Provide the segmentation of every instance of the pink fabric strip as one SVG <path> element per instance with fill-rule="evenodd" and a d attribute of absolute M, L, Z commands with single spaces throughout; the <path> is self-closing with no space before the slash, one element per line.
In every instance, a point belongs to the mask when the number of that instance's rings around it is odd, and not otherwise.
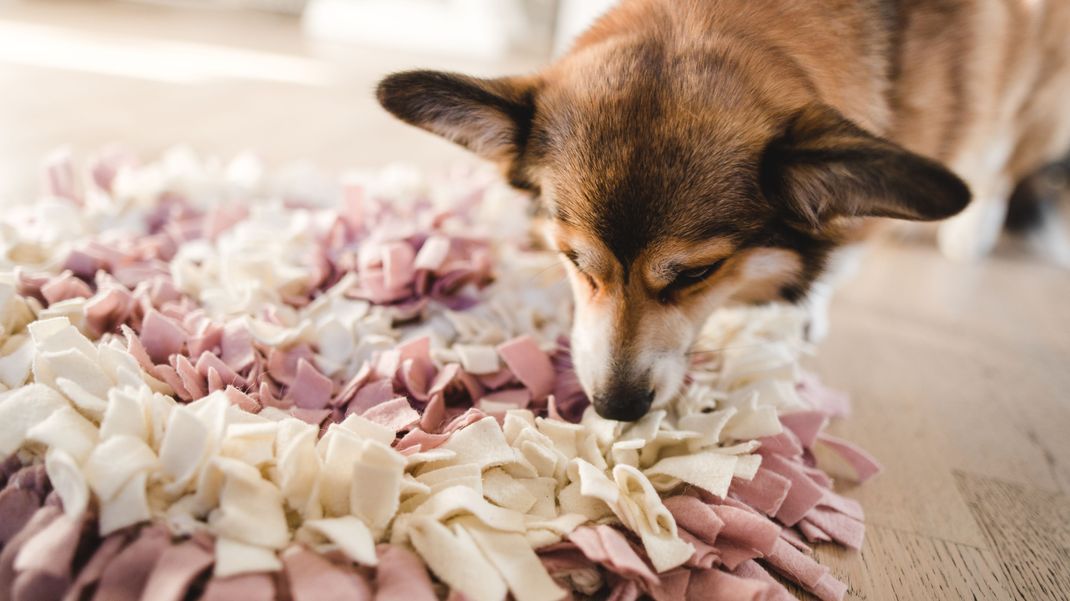
<path fill-rule="evenodd" d="M 168 547 L 161 555 L 147 582 L 141 598 L 154 601 L 183 601 L 191 583 L 214 563 L 213 554 L 192 540 Z"/>
<path fill-rule="evenodd" d="M 198 601 L 276 601 L 277 597 L 274 578 L 267 574 L 244 574 L 225 578 L 213 578 L 209 581 L 204 593 Z"/>
<path fill-rule="evenodd" d="M 819 441 L 838 454 L 854 468 L 857 482 L 863 482 L 879 473 L 882 469 L 880 463 L 870 454 L 856 445 L 840 438 L 822 432 L 816 437 Z"/>
<path fill-rule="evenodd" d="M 418 556 L 407 548 L 396 545 L 381 545 L 377 549 L 380 563 L 376 573 L 376 582 L 375 601 L 438 601 L 426 569 Z"/>
<path fill-rule="evenodd" d="M 335 565 L 322 556 L 300 546 L 294 546 L 285 550 L 281 555 L 293 601 L 369 601 L 373 598 L 370 586 L 359 573 Z"/>

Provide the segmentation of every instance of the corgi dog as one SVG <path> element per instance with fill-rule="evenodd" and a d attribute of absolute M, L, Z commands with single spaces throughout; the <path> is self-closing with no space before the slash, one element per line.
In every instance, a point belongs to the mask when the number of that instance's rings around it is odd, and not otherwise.
<path fill-rule="evenodd" d="M 817 308 L 810 335 L 821 334 L 821 313 L 844 252 L 863 239 L 874 218 L 941 221 L 940 244 L 952 257 L 978 257 L 995 243 L 1015 184 L 1070 149 L 1070 3 L 1063 0 L 622 0 L 584 33 L 567 54 L 535 74 L 488 79 L 435 71 L 410 71 L 387 76 L 376 90 L 381 105 L 403 121 L 445 137 L 500 165 L 510 184 L 532 192 L 546 212 L 549 242 L 563 257 L 575 297 L 573 356 L 579 378 L 600 416 L 624 421 L 640 419 L 653 403 L 673 397 L 683 382 L 690 347 L 711 311 L 727 303 L 796 302 Z"/>

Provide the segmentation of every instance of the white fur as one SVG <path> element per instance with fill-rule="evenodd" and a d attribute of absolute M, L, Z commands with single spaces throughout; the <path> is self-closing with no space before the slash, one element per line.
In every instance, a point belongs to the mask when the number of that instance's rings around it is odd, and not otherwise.
<path fill-rule="evenodd" d="M 990 252 L 998 242 L 1007 211 L 1008 201 L 1005 195 L 976 198 L 958 215 L 949 219 L 940 225 L 938 236 L 939 246 L 944 255 L 953 260 L 968 261 L 979 259 Z"/>
<path fill-rule="evenodd" d="M 663 314 L 653 319 L 645 320 L 639 336 L 638 348 L 642 349 L 634 359 L 636 369 L 649 373 L 650 383 L 655 392 L 654 405 L 659 405 L 672 399 L 680 387 L 687 369 L 688 361 L 687 353 L 697 333 L 696 328 L 685 316 L 671 309 L 666 309 Z"/>
<path fill-rule="evenodd" d="M 611 344 L 613 324 L 607 313 L 594 310 L 590 305 L 577 298 L 576 300 L 571 341 L 572 355 L 576 373 L 583 389 L 590 395 L 605 388 L 611 376 L 613 356 Z"/>
<path fill-rule="evenodd" d="M 809 319 L 806 335 L 809 342 L 818 343 L 826 337 L 830 328 L 829 312 L 832 298 L 837 288 L 857 272 L 865 255 L 866 247 L 862 244 L 853 244 L 837 248 L 829 258 L 825 271 L 812 285 L 804 305 L 808 311 Z"/>

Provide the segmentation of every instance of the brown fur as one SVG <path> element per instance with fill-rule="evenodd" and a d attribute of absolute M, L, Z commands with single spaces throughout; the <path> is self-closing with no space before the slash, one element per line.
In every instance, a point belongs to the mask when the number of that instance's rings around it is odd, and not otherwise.
<path fill-rule="evenodd" d="M 377 91 L 382 105 L 402 119 L 449 138 L 502 165 L 512 184 L 537 192 L 552 221 L 552 242 L 568 257 L 577 301 L 577 321 L 601 324 L 604 350 L 587 352 L 601 365 L 581 366 L 581 380 L 601 413 L 631 420 L 680 383 L 647 363 L 681 357 L 711 309 L 726 301 L 802 300 L 837 246 L 858 238 L 868 216 L 932 221 L 954 215 L 968 203 L 969 190 L 944 164 L 985 192 L 999 180 L 1015 181 L 1066 151 L 1070 141 L 1070 112 L 1058 105 L 1070 90 L 1070 2 L 1011 0 L 625 0 L 583 34 L 569 53 L 534 76 L 485 80 L 433 72 L 410 72 L 387 77 Z M 1002 139 L 1008 155 L 995 166 L 989 149 L 993 136 Z"/>

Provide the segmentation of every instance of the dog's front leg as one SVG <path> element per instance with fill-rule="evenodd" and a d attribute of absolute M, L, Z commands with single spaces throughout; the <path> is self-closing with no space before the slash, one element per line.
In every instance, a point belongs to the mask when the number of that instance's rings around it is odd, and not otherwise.
<path fill-rule="evenodd" d="M 812 285 L 803 304 L 808 313 L 808 318 L 805 333 L 806 340 L 815 344 L 821 342 L 828 334 L 830 327 L 829 311 L 833 295 L 842 284 L 856 273 L 867 249 L 864 243 L 859 242 L 840 247 L 830 255 L 825 272 Z"/>

